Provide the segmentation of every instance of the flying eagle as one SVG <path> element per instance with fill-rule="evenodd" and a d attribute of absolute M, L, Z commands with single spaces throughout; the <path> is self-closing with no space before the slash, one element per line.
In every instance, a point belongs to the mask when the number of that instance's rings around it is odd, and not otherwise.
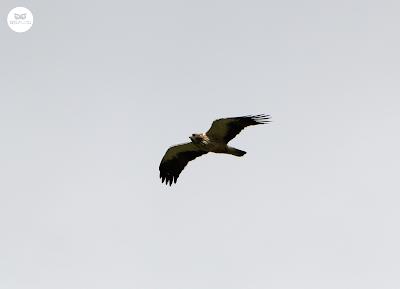
<path fill-rule="evenodd" d="M 189 135 L 191 142 L 181 144 L 170 147 L 165 154 L 159 166 L 160 174 L 161 179 L 171 186 L 172 182 L 176 183 L 178 177 L 189 161 L 191 161 L 200 156 L 208 153 L 209 152 L 229 154 L 240 157 L 247 153 L 246 152 L 229 146 L 226 144 L 231 140 L 245 128 L 245 127 L 253 125 L 264 124 L 269 122 L 269 115 L 260 114 L 260 115 L 218 119 L 213 122 L 211 128 L 205 133 Z"/>

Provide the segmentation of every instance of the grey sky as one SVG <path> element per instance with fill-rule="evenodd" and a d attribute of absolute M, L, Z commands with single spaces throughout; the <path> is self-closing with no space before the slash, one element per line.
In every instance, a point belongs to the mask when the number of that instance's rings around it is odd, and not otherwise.
<path fill-rule="evenodd" d="M 400 288 L 400 195 L 399 111 L 400 107 L 400 2 L 396 1 L 107 1 L 4 1 L 0 3 L 2 17 L 0 55 L 1 62 L 0 109 L 0 288 L 312 288 Z M 248 152 L 243 158 L 208 154 L 188 164 L 175 186 L 167 187 L 158 178 L 159 162 L 169 146 L 188 141 L 189 134 L 207 131 L 214 119 L 260 113 L 272 115 L 272 124 L 247 128 L 230 144 Z M 33 27 L 23 34 L 12 31 L 6 23 L 8 13 L 16 6 L 27 7 L 34 15 Z"/>

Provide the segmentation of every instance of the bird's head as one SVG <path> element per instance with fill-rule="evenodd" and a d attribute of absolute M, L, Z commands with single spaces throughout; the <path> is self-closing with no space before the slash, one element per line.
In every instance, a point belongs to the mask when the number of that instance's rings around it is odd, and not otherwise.
<path fill-rule="evenodd" d="M 201 134 L 193 134 L 189 136 L 189 137 L 194 144 L 198 144 L 207 145 L 209 141 L 209 138 L 203 133 Z"/>
<path fill-rule="evenodd" d="M 191 134 L 189 137 L 192 142 L 196 143 L 201 142 L 201 138 L 199 134 Z"/>

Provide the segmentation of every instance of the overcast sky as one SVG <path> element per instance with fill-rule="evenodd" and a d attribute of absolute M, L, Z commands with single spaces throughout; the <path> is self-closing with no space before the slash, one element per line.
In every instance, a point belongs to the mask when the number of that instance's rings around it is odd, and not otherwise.
<path fill-rule="evenodd" d="M 1 19 L 0 72 L 0 287 L 9 289 L 32 288 L 144 288 L 164 289 L 275 288 L 333 289 L 360 288 L 400 288 L 400 2 L 387 0 L 305 1 L 151 1 L 93 1 L 20 1 L 2 0 L 0 4 Z M 262 113 L 271 115 L 273 123 L 247 128 L 229 144 L 247 152 L 244 157 L 208 154 L 188 164 L 175 185 L 167 186 L 159 179 L 158 165 L 169 146 L 189 141 L 188 135 L 207 131 L 214 119 Z M 17 6 L 29 8 L 34 18 L 32 29 L 17 34 L 6 25 L 8 13 Z"/>

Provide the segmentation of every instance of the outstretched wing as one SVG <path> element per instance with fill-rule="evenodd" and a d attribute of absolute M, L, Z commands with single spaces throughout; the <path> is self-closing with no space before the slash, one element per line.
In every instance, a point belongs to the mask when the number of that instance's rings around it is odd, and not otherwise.
<path fill-rule="evenodd" d="M 246 116 L 231 118 L 225 118 L 219 119 L 214 121 L 210 129 L 206 134 L 209 137 L 214 139 L 223 141 L 227 143 L 231 140 L 245 128 L 245 127 L 253 125 L 264 124 L 269 122 L 269 115 L 259 114 L 261 115 L 250 116 Z"/>
<path fill-rule="evenodd" d="M 162 181 L 166 180 L 166 184 L 171 186 L 172 182 L 176 183 L 177 179 L 182 171 L 189 161 L 191 161 L 200 156 L 209 152 L 197 148 L 194 144 L 190 142 L 170 147 L 165 154 L 161 162 L 159 167 L 160 173 L 160 177 Z"/>

